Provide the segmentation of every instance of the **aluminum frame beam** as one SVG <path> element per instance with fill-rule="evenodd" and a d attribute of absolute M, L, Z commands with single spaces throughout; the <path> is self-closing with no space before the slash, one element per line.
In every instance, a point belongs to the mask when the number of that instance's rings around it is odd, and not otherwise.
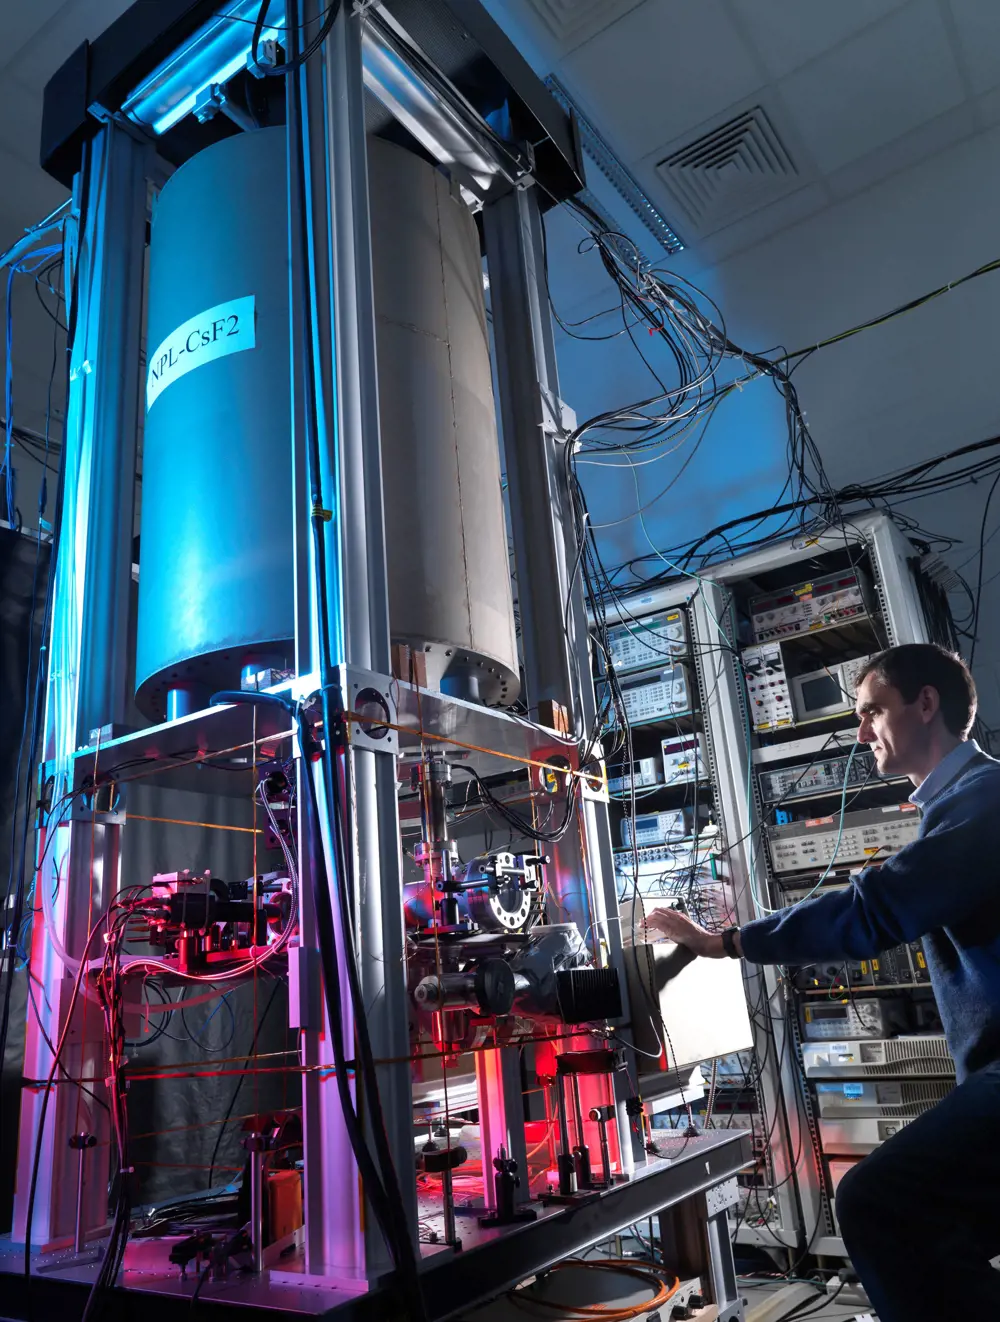
<path fill-rule="evenodd" d="M 318 668 L 319 613 L 326 612 L 330 636 L 343 661 L 363 669 L 390 673 L 388 610 L 362 74 L 360 17 L 342 10 L 320 52 L 294 77 L 289 106 L 289 196 L 292 257 L 294 526 L 296 539 L 296 654 L 300 673 Z M 349 897 L 372 1047 L 377 1059 L 398 1062 L 378 1067 L 381 1104 L 413 1242 L 417 1238 L 407 1000 L 405 983 L 400 842 L 395 787 L 395 757 L 353 747 L 345 755 L 345 773 L 354 804 L 347 831 L 357 890 Z M 363 1211 L 358 1174 L 333 1080 L 314 1071 L 304 1076 L 304 1098 L 307 1273 L 360 1289 L 387 1270 L 391 1261 L 375 1218 Z M 321 596 L 310 524 L 315 513 L 305 478 L 306 427 L 318 436 L 324 498 L 329 508 L 320 525 L 329 572 L 325 599 Z M 312 1020 L 302 1033 L 303 1063 L 330 1068 L 329 1032 Z M 301 943 L 311 967 L 319 967 L 314 913 L 304 904 Z M 288 14 L 317 22 L 326 6 L 319 0 L 291 1 Z M 323 818 L 319 823 L 330 879 L 334 823 Z M 343 1024 L 345 1043 L 354 1041 L 354 1021 L 345 997 Z M 295 124 L 302 136 L 302 171 L 295 156 Z M 302 370 L 306 355 L 312 359 L 311 374 Z M 340 932 L 340 960 L 347 958 Z M 305 283 L 294 274 L 304 267 Z"/>
<path fill-rule="evenodd" d="M 66 230 L 67 299 L 71 333 L 63 495 L 53 593 L 45 736 L 46 773 L 55 777 L 55 799 L 73 785 L 73 752 L 89 743 L 90 729 L 125 719 L 128 698 L 126 650 L 110 643 L 128 636 L 138 409 L 148 146 L 110 122 L 87 144 Z M 99 1109 L 65 1083 L 56 1086 L 46 1105 L 44 1090 L 23 1090 L 13 1235 L 24 1240 L 37 1143 L 37 1176 L 30 1234 L 33 1243 L 56 1243 L 75 1233 L 78 1159 L 65 1142 L 85 1122 L 92 1133 L 108 1137 Z M 38 885 L 57 892 L 55 914 L 61 941 L 72 959 L 84 955 L 88 931 L 118 888 L 119 828 L 74 811 L 72 799 L 47 827 Z M 35 924 L 30 975 L 44 988 L 35 998 L 53 1043 L 65 1026 L 74 981 L 39 923 Z M 95 1079 L 92 1092 L 103 1095 L 102 1022 L 99 1007 L 78 997 L 73 1029 L 67 1033 L 63 1064 L 67 1077 Z M 106 1222 L 107 1145 L 89 1151 L 82 1204 L 84 1234 Z M 38 1015 L 28 1015 L 24 1068 L 28 1078 L 47 1079 L 53 1061 Z"/>

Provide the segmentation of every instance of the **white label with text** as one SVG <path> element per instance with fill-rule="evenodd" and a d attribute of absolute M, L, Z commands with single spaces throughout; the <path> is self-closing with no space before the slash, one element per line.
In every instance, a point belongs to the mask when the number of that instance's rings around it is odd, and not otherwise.
<path fill-rule="evenodd" d="M 182 376 L 209 361 L 255 347 L 255 295 L 249 295 L 217 305 L 191 318 L 166 337 L 149 358 L 146 391 L 147 412 L 164 389 Z"/>

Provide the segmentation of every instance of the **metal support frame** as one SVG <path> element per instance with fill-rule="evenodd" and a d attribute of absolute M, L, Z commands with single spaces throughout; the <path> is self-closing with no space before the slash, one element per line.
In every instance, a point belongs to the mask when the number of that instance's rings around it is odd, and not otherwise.
<path fill-rule="evenodd" d="M 756 794 L 745 792 L 751 772 L 747 718 L 740 697 L 741 686 L 734 657 L 719 629 L 726 629 L 727 585 L 802 560 L 804 578 L 808 575 L 807 563 L 823 552 L 843 551 L 847 545 L 870 554 L 890 643 L 927 640 L 926 624 L 907 561 L 913 553 L 905 537 L 885 514 L 873 513 L 854 516 L 846 530 L 834 527 L 807 539 L 794 538 L 711 566 L 702 572 L 698 586 L 688 580 L 671 582 L 627 597 L 607 610 L 609 622 L 671 608 L 690 596 L 695 636 L 704 648 L 706 733 L 717 770 L 719 809 L 730 836 L 741 841 L 730 853 L 741 923 L 761 915 L 753 890 L 766 905 L 770 903 L 768 863 L 753 842 L 759 838 L 759 807 Z M 767 1114 L 775 1121 L 770 1145 L 776 1186 L 777 1225 L 765 1228 L 741 1226 L 740 1239 L 768 1249 L 801 1247 L 812 1230 L 827 1221 L 823 1177 L 810 1134 L 808 1093 L 802 1097 L 795 1058 L 794 1004 L 773 968 L 746 968 L 748 1001 L 764 1000 L 774 1035 L 773 1043 L 758 1041 L 758 1054 L 767 1062 L 758 1085 Z M 814 1251 L 834 1253 L 841 1240 L 828 1234 L 812 1240 Z"/>
<path fill-rule="evenodd" d="M 781 1068 L 766 1070 L 767 1106 L 780 1117 L 783 1142 L 778 1150 L 786 1161 L 796 1152 L 802 1153 L 793 1180 L 783 1184 L 784 1174 L 775 1170 L 781 1231 L 743 1227 L 740 1236 L 771 1249 L 786 1227 L 796 1226 L 800 1243 L 818 1227 L 833 1229 L 809 1091 L 802 1085 L 798 1063 L 796 1004 L 773 968 L 766 966 L 750 972 L 751 996 L 754 982 L 765 993 L 775 1036 L 772 1056 L 781 1062 Z M 905 538 L 885 514 L 870 514 L 853 518 L 846 529 L 830 528 L 815 539 L 795 539 L 713 566 L 706 573 L 723 584 L 814 557 L 818 553 L 844 550 L 847 545 L 869 552 L 890 644 L 927 640 L 927 632 L 921 607 L 907 563 L 911 551 Z M 734 787 L 747 784 L 749 767 L 746 715 L 739 697 L 740 687 L 730 658 L 731 678 L 717 690 L 718 725 L 733 765 L 726 780 L 731 792 L 727 820 L 738 822 L 738 833 L 749 841 L 761 837 L 746 835 L 759 824 L 758 796 L 738 793 Z M 748 871 L 752 867 L 757 893 L 769 904 L 769 866 L 761 849 L 751 851 L 742 845 Z M 747 894 L 739 914 L 741 922 L 757 915 L 757 903 Z M 828 1235 L 813 1244 L 840 1242 Z"/>
<path fill-rule="evenodd" d="M 702 580 L 691 604 L 696 639 L 705 650 L 702 663 L 706 669 L 705 726 L 718 770 L 717 789 L 720 811 L 727 835 L 740 843 L 728 848 L 739 922 L 761 916 L 754 893 L 767 895 L 763 866 L 754 842 L 759 839 L 759 825 L 752 796 L 746 792 L 751 772 L 745 713 L 740 702 L 736 658 L 722 633 L 735 643 L 728 616 L 726 593 L 714 582 Z M 758 1085 L 766 1113 L 775 1122 L 770 1141 L 779 1226 L 761 1232 L 762 1247 L 798 1247 L 821 1212 L 817 1193 L 818 1173 L 803 1186 L 801 1169 L 797 1169 L 796 1153 L 805 1153 L 807 1140 L 796 1100 L 794 1048 L 789 1035 L 776 971 L 770 967 L 745 967 L 748 1003 L 763 1002 L 772 1033 L 770 1040 L 756 1023 L 754 1029 L 758 1058 L 765 1062 Z"/>
<path fill-rule="evenodd" d="M 579 568 L 566 459 L 554 340 L 546 293 L 542 217 L 535 189 L 520 189 L 484 207 L 484 227 L 491 288 L 498 387 L 524 653 L 525 684 L 530 709 L 547 699 L 563 704 L 571 714 L 578 733 L 586 735 L 593 729 L 595 707 L 589 660 L 589 637 L 578 572 Z M 612 862 L 606 814 L 584 810 L 584 838 L 570 830 L 553 850 L 561 918 L 572 920 L 597 943 L 605 939 L 613 963 L 620 965 L 620 931 L 606 920 L 609 904 L 603 868 Z M 593 881 L 588 894 L 587 867 Z"/>
<path fill-rule="evenodd" d="M 590 664 L 589 641 L 566 460 L 565 409 L 560 400 L 555 345 L 547 295 L 542 212 L 536 188 L 522 188 L 486 205 L 483 213 L 487 263 L 490 273 L 497 383 L 517 579 L 517 601 L 522 624 L 525 681 L 529 711 L 546 699 L 563 704 L 578 734 L 587 737 L 594 729 L 596 710 Z M 558 921 L 574 921 L 591 945 L 596 960 L 619 970 L 625 1019 L 628 1015 L 620 930 L 617 911 L 610 829 L 606 805 L 585 797 L 580 804 L 580 829 L 571 829 L 551 848 Z M 622 1095 L 616 1098 L 620 1136 L 630 1133 Z M 633 1157 L 627 1143 L 621 1143 L 621 1160 L 628 1171 Z"/>
<path fill-rule="evenodd" d="M 63 506 L 54 584 L 45 734 L 46 774 L 55 776 L 56 798 L 70 785 L 72 753 L 89 743 L 89 730 L 124 719 L 128 701 L 125 648 L 109 645 L 109 640 L 127 638 L 132 551 L 134 479 L 139 398 L 143 252 L 145 235 L 147 147 L 123 128 L 108 122 L 87 145 L 76 181 L 66 239 L 67 302 L 72 334 L 65 442 Z M 91 1133 L 108 1138 L 103 1113 L 77 1089 L 55 1085 L 46 1105 L 44 1090 L 23 1090 L 14 1237 L 25 1238 L 32 1171 L 38 1151 L 36 1191 L 30 1234 L 33 1243 L 55 1243 L 74 1236 L 78 1156 L 66 1144 L 80 1110 Z M 59 890 L 54 910 L 61 940 L 71 959 L 83 956 L 89 931 L 118 887 L 119 827 L 73 820 L 67 804 L 48 827 L 38 886 Z M 105 1070 L 100 1048 L 102 1025 L 99 1007 L 79 998 L 61 1062 L 67 1077 L 101 1080 L 93 1089 L 101 1095 Z M 48 1035 L 54 1039 L 65 1026 L 74 980 L 38 924 L 34 927 L 31 975 L 42 983 L 52 1006 Z M 81 1205 L 85 1234 L 106 1222 L 107 1142 L 89 1153 L 89 1170 Z M 36 1016 L 28 1014 L 24 1071 L 29 1078 L 46 1079 L 53 1061 Z"/>
<path fill-rule="evenodd" d="M 729 737 L 729 730 L 745 728 L 738 701 L 735 660 L 729 646 L 725 594 L 713 581 L 680 579 L 607 608 L 609 624 L 680 607 L 687 612 L 704 715 L 703 726 L 708 759 L 712 769 L 716 804 L 728 836 L 741 842 L 729 851 L 731 878 L 740 922 L 757 916 L 748 885 L 750 859 L 747 850 L 746 801 L 739 788 L 746 785 L 749 765 L 745 738 L 741 745 Z M 778 1016 L 778 1057 L 757 1023 L 753 1024 L 756 1051 L 765 1066 L 758 1084 L 765 1112 L 775 1119 L 771 1140 L 779 1225 L 761 1234 L 762 1246 L 772 1248 L 796 1247 L 801 1241 L 803 1223 L 795 1188 L 795 1153 L 799 1150 L 801 1122 L 796 1110 L 786 1124 L 781 1077 L 774 1061 L 780 1057 L 789 1086 L 794 1082 L 782 1036 L 783 1020 Z M 745 968 L 749 1005 L 764 997 L 771 1006 L 778 987 L 773 970 Z"/>
<path fill-rule="evenodd" d="M 318 625 L 328 621 L 339 682 L 346 692 L 348 669 L 381 677 L 391 672 L 365 137 L 363 13 L 344 5 L 319 53 L 288 80 L 290 144 L 302 143 L 302 159 L 289 152 L 289 200 L 295 640 L 299 687 L 318 672 Z M 103 127 L 85 126 L 69 236 L 71 373 L 65 453 L 66 489 L 56 576 L 47 718 L 46 765 L 70 787 L 81 774 L 72 754 L 90 745 L 89 731 L 126 715 L 128 623 L 147 188 L 158 167 L 151 149 L 121 118 L 109 82 Z M 593 729 L 595 704 L 564 454 L 566 412 L 558 399 L 555 353 L 545 291 L 540 198 L 526 175 L 523 188 L 488 197 L 484 222 L 494 281 L 498 365 L 530 699 L 552 698 L 570 708 L 579 732 Z M 330 1035 L 314 991 L 320 963 L 309 871 L 324 859 L 335 886 L 333 831 L 320 785 L 320 821 L 307 820 L 309 794 L 299 793 L 300 839 L 319 841 L 320 859 L 301 851 L 300 941 L 290 960 L 292 1020 L 300 1030 L 305 1148 L 305 1273 L 270 1271 L 270 1281 L 365 1297 L 390 1266 L 381 1231 L 366 1209 L 332 1074 Z M 417 1237 L 396 766 L 397 741 L 383 749 L 353 738 L 340 757 L 352 809 L 346 826 L 356 888 L 349 896 L 368 1028 L 379 1067 L 380 1096 L 411 1235 Z M 650 1163 L 637 1179 L 542 1218 L 531 1240 L 486 1230 L 490 1280 L 497 1289 L 673 1199 L 699 1193 L 729 1176 L 746 1158 L 744 1139 L 698 1139 L 677 1163 Z M 65 1139 L 74 1132 L 106 1136 L 93 1110 L 73 1119 L 81 1094 L 65 1084 L 53 1089 L 39 1151 L 32 1241 L 43 1246 L 84 1242 L 106 1219 L 106 1144 L 90 1153 L 78 1225 L 79 1159 Z M 66 813 L 39 876 L 47 892 L 58 883 L 55 926 L 72 962 L 82 957 L 88 929 L 118 887 L 118 823 Z M 554 851 L 558 903 L 590 939 L 598 959 L 622 969 L 606 805 L 585 794 L 570 830 Z M 477 1082 L 485 1104 L 483 1166 L 488 1173 L 494 1143 L 524 1161 L 523 1111 L 516 1049 L 481 1054 Z M 66 1032 L 65 1072 L 103 1087 L 102 1026 L 93 1008 Z M 51 1002 L 50 1036 L 64 1028 L 74 984 L 38 923 L 31 962 Z M 44 1093 L 24 1089 L 15 1230 L 23 1233 Z M 307 480 L 307 436 L 317 436 L 326 517 L 321 530 L 330 579 L 321 594 L 312 529 L 314 510 Z M 451 1306 L 440 1257 L 425 1264 L 431 1314 L 442 1317 Z M 38 1027 L 29 1026 L 27 1077 L 44 1079 L 53 1064 Z M 288 31 L 317 26 L 327 11 L 325 0 L 287 4 Z M 468 1299 L 483 1297 L 470 1254 L 462 1256 L 458 1275 Z M 226 723 L 232 708 L 189 719 Z M 341 1023 L 350 1043 L 355 1026 L 348 1006 Z M 175 73 L 184 71 L 182 49 L 169 53 Z M 619 1097 L 619 1133 L 630 1132 Z M 169 742 L 181 721 L 157 732 Z M 632 1169 L 632 1155 L 625 1144 L 621 1167 Z"/>
<path fill-rule="evenodd" d="M 349 665 L 390 673 L 387 578 L 385 553 L 360 30 L 360 20 L 348 10 L 337 18 L 321 52 L 296 75 L 296 95 L 290 98 L 289 168 L 292 270 L 295 501 L 297 588 L 296 649 L 300 674 L 316 666 L 319 611 L 327 612 L 331 636 Z M 404 977 L 401 865 L 394 756 L 353 746 L 347 755 L 347 775 L 353 798 L 349 840 L 358 892 L 351 896 L 369 1031 L 376 1058 L 402 1063 L 379 1066 L 380 1096 L 412 1237 L 417 1241 L 407 1005 Z M 319 1277 L 333 1276 L 359 1288 L 389 1268 L 388 1254 L 375 1218 L 362 1212 L 357 1173 L 332 1078 L 307 1074 L 303 1092 L 307 1221 L 306 1244 L 307 1273 Z M 320 441 L 323 490 L 332 515 L 323 527 L 329 576 L 327 599 L 320 600 L 310 530 L 310 495 L 304 480 L 305 426 L 314 426 Z M 303 1033 L 303 1063 L 330 1066 L 328 1036 L 317 1023 Z M 296 8 L 302 22 L 320 21 L 326 5 L 306 0 Z M 315 948 L 315 916 L 303 912 L 302 945 Z M 311 355 L 315 399 L 303 390 L 303 355 Z M 302 176 L 293 152 L 296 114 L 304 155 Z M 332 822 L 321 821 L 325 851 L 330 858 Z M 344 1041 L 353 1041 L 353 1018 L 345 1006 Z"/>

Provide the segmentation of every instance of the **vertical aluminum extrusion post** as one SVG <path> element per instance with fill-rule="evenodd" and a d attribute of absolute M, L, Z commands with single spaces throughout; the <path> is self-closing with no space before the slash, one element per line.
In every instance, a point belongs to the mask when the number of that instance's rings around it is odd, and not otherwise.
<path fill-rule="evenodd" d="M 125 719 L 128 701 L 126 673 L 140 367 L 143 265 L 148 147 L 115 123 L 107 123 L 85 147 L 66 233 L 66 287 L 72 337 L 63 463 L 65 467 L 57 562 L 54 575 L 45 736 L 46 771 L 56 777 L 56 798 L 71 786 L 73 753 L 89 744 L 90 729 Z M 73 1088 L 55 1087 L 45 1108 L 42 1090 L 23 1090 L 13 1235 L 22 1241 L 28 1232 L 27 1207 L 38 1127 L 45 1114 L 30 1235 L 33 1243 L 51 1243 L 75 1236 L 78 1156 L 65 1141 L 86 1117 L 86 1128 L 106 1139 L 107 1127 L 99 1110 Z M 51 822 L 38 886 L 58 890 L 54 914 L 61 942 L 72 960 L 84 955 L 88 931 L 117 889 L 119 830 L 67 806 Z M 74 980 L 36 921 L 30 966 L 41 1025 L 29 1014 L 26 1031 L 25 1076 L 46 1079 L 53 1063 L 42 1032 L 55 1042 L 64 1027 Z M 104 1079 L 100 1008 L 78 998 L 63 1060 L 66 1077 Z M 102 1142 L 91 1153 L 81 1209 L 81 1235 L 106 1223 L 107 1144 Z"/>
<path fill-rule="evenodd" d="M 304 171 L 298 180 L 296 162 L 290 159 L 293 260 L 293 325 L 309 324 L 311 342 L 293 346 L 293 372 L 298 352 L 312 355 L 315 400 L 303 398 L 296 377 L 295 432 L 297 571 L 297 650 L 300 673 L 316 669 L 317 611 L 326 611 L 341 662 L 387 675 L 390 671 L 387 576 L 384 537 L 374 315 L 363 98 L 360 18 L 345 7 L 319 54 L 296 77 L 303 135 Z M 390 754 L 354 748 L 348 753 L 352 813 L 347 824 L 356 885 L 351 901 L 368 1027 L 376 1059 L 404 1062 L 409 1050 L 395 758 Z M 375 1218 L 359 1215 L 357 1167 L 346 1139 L 334 1084 L 307 1077 L 304 1094 L 306 1144 L 307 1266 L 309 1273 L 364 1281 L 384 1271 L 390 1260 Z M 416 1242 L 416 1205 L 409 1067 L 404 1063 L 378 1066 L 380 1099 L 412 1237 Z M 307 408 L 319 437 L 325 499 L 331 515 L 323 526 L 329 575 L 327 600 L 319 600 L 309 542 L 309 499 L 304 480 L 301 432 Z M 301 22 L 320 21 L 327 7 L 318 0 L 306 0 L 297 7 Z M 315 1033 L 305 1033 L 305 1052 L 318 1063 L 326 1050 Z M 311 307 L 303 309 L 302 285 L 294 273 L 298 262 L 306 263 Z M 308 242 L 303 252 L 294 218 L 304 204 Z M 315 941 L 315 921 L 306 915 L 303 947 Z M 345 1040 L 353 1042 L 353 1019 L 344 1011 Z"/>
<path fill-rule="evenodd" d="M 594 727 L 596 707 L 590 669 L 589 639 L 572 508 L 556 356 L 544 267 L 543 220 L 535 187 L 513 191 L 484 207 L 484 229 L 489 270 L 499 402 L 509 496 L 529 709 L 548 698 L 567 706 L 578 732 L 588 737 Z M 620 971 L 624 1015 L 628 1015 L 608 813 L 604 804 L 582 796 L 578 829 L 571 828 L 550 850 L 559 921 L 574 920 L 597 957 Z M 630 1132 L 622 1098 L 618 1098 L 618 1133 L 623 1136 Z M 631 1170 L 630 1145 L 622 1141 L 622 1163 Z"/>
<path fill-rule="evenodd" d="M 484 1204 L 490 1212 L 498 1210 L 492 1162 L 502 1147 L 516 1164 L 522 1180 L 514 1193 L 514 1203 L 525 1203 L 530 1196 L 523 1114 L 522 1088 L 518 1048 L 505 1048 L 497 1050 L 475 1052 L 475 1065 L 480 1118 Z"/>
<path fill-rule="evenodd" d="M 739 701 L 736 662 L 730 642 L 727 599 L 723 587 L 703 578 L 692 600 L 695 634 L 701 646 L 706 678 L 705 717 L 718 772 L 717 782 L 722 820 L 737 825 L 738 842 L 728 850 L 739 922 L 745 922 L 760 916 L 757 895 L 766 902 L 766 872 L 758 852 L 765 847 L 751 795 L 746 790 L 752 772 L 746 718 Z M 780 1227 L 764 1231 L 761 1242 L 764 1246 L 799 1246 L 808 1226 L 817 1224 L 821 1213 L 819 1174 L 807 1157 L 809 1141 L 797 1103 L 795 1048 L 784 1015 L 780 1010 L 782 991 L 775 967 L 744 965 L 750 1005 L 760 999 L 770 1019 L 772 1038 L 755 1026 L 759 1056 L 764 1063 L 758 1083 L 766 1113 L 775 1119 L 770 1150 L 774 1170 Z"/>
<path fill-rule="evenodd" d="M 543 223 L 535 188 L 512 191 L 484 208 L 484 226 L 491 287 L 498 388 L 510 505 L 529 708 L 548 698 L 567 706 L 579 732 L 590 734 L 594 709 L 585 614 L 579 589 L 579 567 L 567 470 L 554 342 L 545 291 Z M 607 907 L 601 873 L 611 848 L 601 849 L 599 835 L 608 828 L 593 813 L 583 812 L 587 859 L 578 832 L 571 829 L 553 850 L 557 895 L 563 920 L 571 918 L 595 945 L 608 938 Z M 585 868 L 589 861 L 594 883 L 588 896 Z"/>

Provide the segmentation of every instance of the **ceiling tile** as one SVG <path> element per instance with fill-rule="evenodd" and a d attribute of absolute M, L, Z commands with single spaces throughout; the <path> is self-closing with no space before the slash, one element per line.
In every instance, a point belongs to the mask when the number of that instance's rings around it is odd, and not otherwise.
<path fill-rule="evenodd" d="M 71 7 L 73 0 L 25 0 L 10 0 L 3 7 L 3 44 L 0 50 L 0 68 L 6 68 L 11 65 L 27 42 L 60 11 Z"/>
<path fill-rule="evenodd" d="M 9 73 L 3 79 L 0 94 L 0 147 L 17 156 L 27 164 L 36 167 L 38 162 L 42 105 L 42 97 L 40 93 L 26 87 Z"/>
<path fill-rule="evenodd" d="M 3 191 L 0 200 L 0 212 L 9 223 L 18 225 L 22 231 L 44 217 L 64 200 L 67 194 L 66 189 L 42 171 L 38 164 L 30 164 L 0 147 L 0 177 L 3 181 Z"/>
<path fill-rule="evenodd" d="M 42 88 L 49 78 L 83 41 L 96 38 L 130 7 L 132 0 L 71 0 L 60 9 L 24 44 L 16 59 L 15 69 L 18 79 L 27 85 Z M 29 0 L 18 0 L 25 4 Z"/>
<path fill-rule="evenodd" d="M 1000 123 L 1000 86 L 977 98 L 976 103 L 977 110 L 982 128 L 987 129 Z"/>
<path fill-rule="evenodd" d="M 528 7 L 539 16 L 557 41 L 562 51 L 567 52 L 609 26 L 645 0 L 527 0 Z"/>
<path fill-rule="evenodd" d="M 878 184 L 891 175 L 948 148 L 975 132 L 978 126 L 975 107 L 971 101 L 966 101 L 920 126 L 828 175 L 827 182 L 836 199 L 844 198 Z"/>
<path fill-rule="evenodd" d="M 955 23 L 962 56 L 974 91 L 981 94 L 1000 85 L 1000 5 L 994 0 L 947 0 Z"/>
<path fill-rule="evenodd" d="M 689 265 L 681 267 L 681 273 L 691 278 L 707 267 L 712 267 L 729 257 L 752 246 L 758 242 L 822 210 L 830 204 L 830 194 L 824 183 L 816 182 L 804 185 L 793 193 L 755 211 L 734 223 L 695 241 L 690 250 Z"/>
<path fill-rule="evenodd" d="M 838 3 L 818 3 L 814 0 L 735 0 L 728 0 L 731 9 L 741 22 L 742 30 L 754 46 L 772 77 L 779 78 L 859 33 L 868 26 L 904 4 L 906 0 L 843 0 Z"/>
<path fill-rule="evenodd" d="M 823 171 L 834 171 L 958 105 L 965 97 L 961 77 L 935 0 L 918 0 L 782 80 L 778 87 L 799 132 Z"/>
<path fill-rule="evenodd" d="M 749 95 L 762 81 L 754 57 L 725 12 L 719 0 L 650 0 L 572 53 L 560 66 L 561 77 L 628 162 L 639 158 L 666 139 L 675 137 Z"/>

